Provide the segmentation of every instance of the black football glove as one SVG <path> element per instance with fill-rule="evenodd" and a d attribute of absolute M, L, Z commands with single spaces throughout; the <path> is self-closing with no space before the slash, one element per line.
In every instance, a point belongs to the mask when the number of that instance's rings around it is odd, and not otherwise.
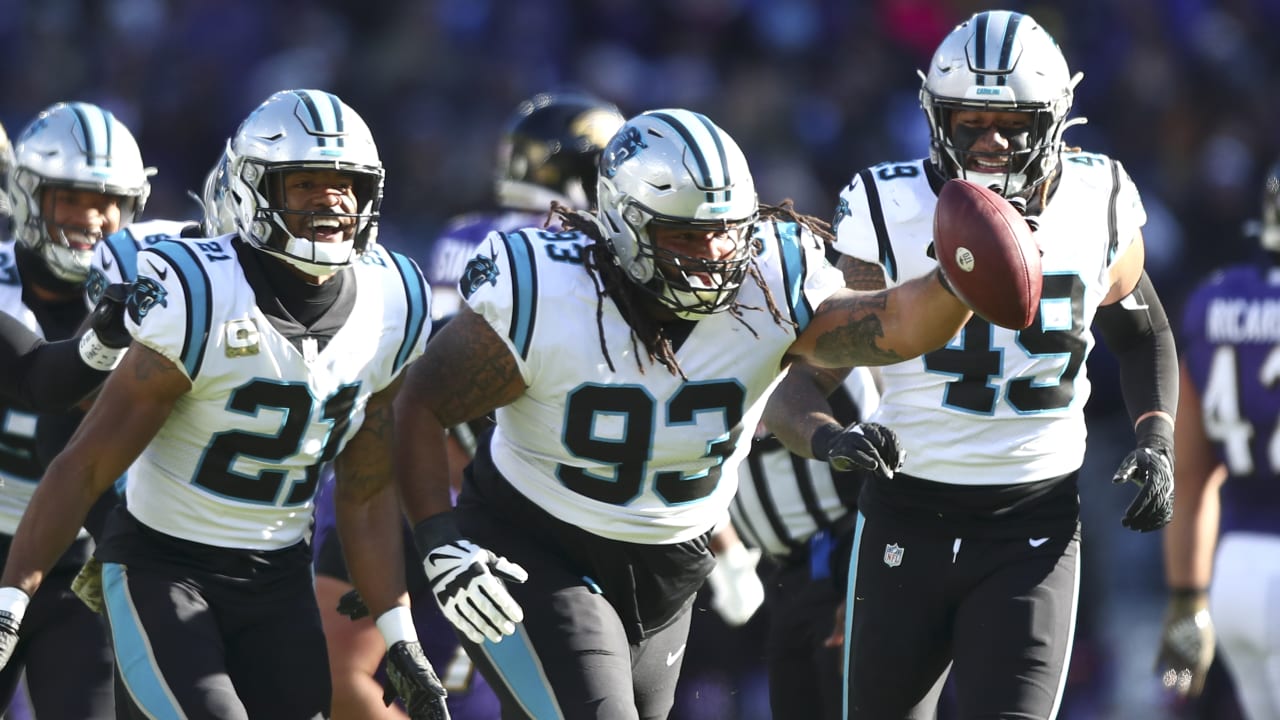
<path fill-rule="evenodd" d="M 369 616 L 370 612 L 357 590 L 353 589 L 341 597 L 336 609 L 339 614 L 346 616 L 353 622 Z"/>
<path fill-rule="evenodd" d="M 395 694 L 403 703 L 411 720 L 449 720 L 450 716 L 445 701 L 447 693 L 423 651 L 419 642 L 408 642 L 401 640 L 392 645 L 386 654 L 386 673 Z M 384 702 L 389 705 L 395 700 L 390 691 L 384 695 Z"/>
<path fill-rule="evenodd" d="M 814 457 L 828 462 L 833 470 L 840 472 L 848 472 L 860 469 L 874 473 L 884 478 L 891 478 L 902 465 L 904 454 L 896 433 L 888 427 L 875 423 L 859 423 L 855 422 L 842 429 L 834 425 L 824 427 L 816 431 L 812 439 Z"/>
<path fill-rule="evenodd" d="M 1213 660 L 1215 647 L 1215 633 L 1208 609 L 1207 594 L 1202 590 L 1173 590 L 1167 607 L 1156 666 L 1157 672 L 1161 675 L 1164 686 L 1184 696 L 1198 697 L 1202 692 L 1208 670 Z"/>
<path fill-rule="evenodd" d="M 130 345 L 132 339 L 124 325 L 125 305 L 131 285 L 125 283 L 113 283 L 106 288 L 90 316 L 90 327 L 96 334 L 103 345 L 109 348 L 116 349 L 124 348 Z"/>
<path fill-rule="evenodd" d="M 1129 506 L 1122 520 L 1123 527 L 1140 532 L 1149 532 L 1162 528 L 1171 521 L 1173 514 L 1174 492 L 1174 460 L 1173 445 L 1167 421 L 1162 418 L 1149 418 L 1141 423 L 1136 430 L 1138 435 L 1137 447 L 1124 459 L 1113 477 L 1113 483 L 1133 482 L 1141 489 Z"/>

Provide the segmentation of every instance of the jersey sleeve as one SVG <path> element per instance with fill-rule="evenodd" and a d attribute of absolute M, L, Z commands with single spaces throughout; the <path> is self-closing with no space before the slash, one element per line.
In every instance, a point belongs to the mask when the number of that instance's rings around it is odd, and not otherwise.
<path fill-rule="evenodd" d="M 1111 206 L 1113 214 L 1112 220 L 1115 231 L 1111 261 L 1121 256 L 1132 245 L 1140 230 L 1146 224 L 1147 216 L 1138 189 L 1120 162 L 1112 160 L 1113 193 Z"/>
<path fill-rule="evenodd" d="M 86 306 L 90 309 L 94 308 L 109 285 L 126 282 L 132 282 L 136 272 L 137 244 L 127 228 L 114 233 L 95 245 L 88 278 L 84 286 Z"/>
<path fill-rule="evenodd" d="M 531 370 L 527 360 L 532 338 L 533 324 L 537 298 L 537 278 L 530 245 L 521 234 L 492 232 L 478 245 L 468 261 L 459 280 L 459 290 L 468 307 L 482 316 L 504 341 L 515 358 L 523 378 L 528 383 L 531 378 Z"/>
<path fill-rule="evenodd" d="M 432 317 L 430 308 L 432 300 L 429 287 L 419 266 L 411 259 L 399 253 L 387 252 L 391 264 L 396 270 L 400 278 L 403 295 L 404 309 L 401 337 L 388 379 L 387 385 L 399 375 L 406 366 L 422 355 L 431 332 Z"/>
<path fill-rule="evenodd" d="M 187 245 L 174 242 L 162 242 L 139 252 L 137 266 L 138 274 L 126 304 L 126 327 L 135 340 L 169 359 L 193 381 L 198 373 L 208 335 L 211 307 L 209 280 L 203 268 Z"/>
<path fill-rule="evenodd" d="M 880 253 L 877 235 L 871 221 L 871 211 L 867 183 L 875 180 L 867 180 L 867 173 L 858 173 L 841 192 L 832 225 L 836 238 L 834 246 L 840 253 L 868 263 L 880 264 Z"/>

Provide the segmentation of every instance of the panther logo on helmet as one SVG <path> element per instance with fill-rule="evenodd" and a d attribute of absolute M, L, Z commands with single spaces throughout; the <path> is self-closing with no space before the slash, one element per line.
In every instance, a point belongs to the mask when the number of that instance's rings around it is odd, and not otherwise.
<path fill-rule="evenodd" d="M 623 162 L 636 156 L 641 149 L 648 147 L 641 136 L 639 129 L 633 126 L 628 126 L 622 131 L 616 134 L 603 152 L 601 160 L 601 172 L 605 177 L 612 178 L 616 176 L 619 167 Z"/>

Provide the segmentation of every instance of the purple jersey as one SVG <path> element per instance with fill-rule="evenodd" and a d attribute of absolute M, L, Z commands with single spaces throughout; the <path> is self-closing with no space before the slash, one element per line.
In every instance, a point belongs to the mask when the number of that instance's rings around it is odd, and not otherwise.
<path fill-rule="evenodd" d="M 493 720 L 502 714 L 499 701 L 461 646 L 451 624 L 443 615 L 429 589 L 425 575 L 413 547 L 412 540 L 406 527 L 406 576 L 411 596 L 414 624 L 424 651 L 448 692 L 447 703 L 452 720 Z M 315 498 L 315 518 L 312 542 L 317 573 L 350 582 L 345 567 L 336 535 L 336 518 L 334 506 L 332 472 L 327 470 Z M 379 680 L 385 680 L 380 669 Z"/>
<path fill-rule="evenodd" d="M 1280 267 L 1234 266 L 1213 274 L 1188 299 L 1182 323 L 1182 356 L 1201 399 L 1204 429 L 1230 476 L 1221 491 L 1222 532 L 1243 530 L 1276 533 L 1280 509 L 1280 290 Z"/>

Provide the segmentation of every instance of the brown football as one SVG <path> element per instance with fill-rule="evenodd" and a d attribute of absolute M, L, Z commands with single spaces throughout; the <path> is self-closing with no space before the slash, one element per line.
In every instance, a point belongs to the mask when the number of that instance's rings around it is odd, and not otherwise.
<path fill-rule="evenodd" d="M 1001 195 L 976 183 L 961 179 L 953 179 L 945 183 L 938 197 L 933 224 L 934 251 L 945 277 L 959 298 L 971 307 L 975 313 L 994 324 L 1017 330 L 1028 328 L 1038 313 L 1043 281 L 1039 247 L 1025 218 Z"/>

